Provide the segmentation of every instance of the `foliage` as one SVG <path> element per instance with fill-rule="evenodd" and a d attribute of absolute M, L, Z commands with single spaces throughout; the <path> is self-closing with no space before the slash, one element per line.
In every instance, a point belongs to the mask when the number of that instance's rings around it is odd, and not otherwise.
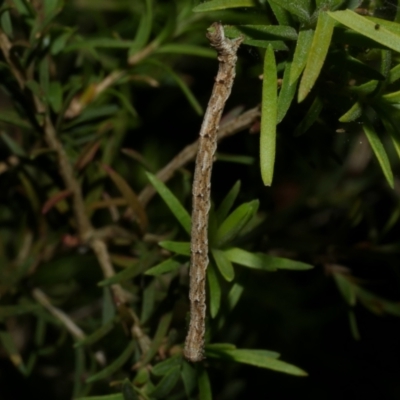
<path fill-rule="evenodd" d="M 318 265 L 335 282 L 348 307 L 350 327 L 355 338 L 360 337 L 355 310 L 357 302 L 376 314 L 400 315 L 400 304 L 365 288 L 364 282 L 351 274 L 351 264 L 364 260 L 360 247 L 382 259 L 398 252 L 396 229 L 400 213 L 393 172 L 400 166 L 399 93 L 400 11 L 389 20 L 379 17 L 374 2 L 327 0 L 212 0 L 197 4 L 189 0 L 162 1 L 86 0 L 7 0 L 1 8 L 0 25 L 2 88 L 0 115 L 2 193 L 0 199 L 0 295 L 1 343 L 4 354 L 25 377 L 35 376 L 49 355 L 62 355 L 61 369 L 68 371 L 65 398 L 88 399 L 211 399 L 216 393 L 214 371 L 228 386 L 236 364 L 244 364 L 297 376 L 308 375 L 303 369 L 281 360 L 277 352 L 261 349 L 236 347 L 233 317 L 242 298 L 253 290 L 249 276 L 259 279 L 289 270 L 307 271 Z M 173 110 L 186 129 L 196 132 L 210 92 L 202 93 L 199 83 L 209 82 L 216 55 L 205 40 L 206 29 L 214 20 L 222 20 L 228 37 L 244 36 L 234 91 L 251 81 L 260 96 L 251 91 L 246 107 L 261 105 L 261 118 L 245 126 L 260 135 L 246 138 L 251 154 L 217 154 L 216 173 L 223 189 L 213 183 L 214 205 L 210 212 L 209 242 L 211 262 L 207 271 L 209 311 L 205 362 L 195 366 L 182 358 L 182 345 L 187 325 L 191 174 L 184 166 L 195 157 L 187 157 L 186 138 L 174 145 L 173 127 L 153 122 L 163 109 Z M 377 186 L 387 206 L 382 224 L 374 206 L 363 202 L 363 196 Z M 248 168 L 242 183 L 230 169 L 232 161 L 236 168 Z M 246 68 L 246 54 L 257 54 L 255 65 Z M 254 313 L 254 330 L 261 326 L 263 318 Z M 237 122 L 240 116 L 226 116 L 224 123 Z M 163 136 L 169 137 L 169 145 L 157 146 Z M 28 331 L 20 344 L 16 332 Z M 370 144 L 358 150 L 356 143 L 365 140 Z M 259 151 L 259 168 L 252 162 Z M 241 103 L 233 92 L 232 105 Z M 330 218 L 336 211 L 339 215 L 333 224 Z M 160 196 L 148 205 L 155 192 Z M 373 153 L 378 163 L 369 163 Z M 173 161 L 162 169 L 170 157 Z"/>

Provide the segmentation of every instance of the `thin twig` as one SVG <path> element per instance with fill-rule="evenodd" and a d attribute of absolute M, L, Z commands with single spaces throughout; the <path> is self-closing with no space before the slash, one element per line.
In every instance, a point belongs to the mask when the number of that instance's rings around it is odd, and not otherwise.
<path fill-rule="evenodd" d="M 213 160 L 217 145 L 217 133 L 223 109 L 231 91 L 235 75 L 235 69 L 237 58 L 237 50 L 243 39 L 239 38 L 232 40 L 225 38 L 224 30 L 221 23 L 214 23 L 209 29 L 207 36 L 211 44 L 216 50 L 218 54 L 219 68 L 209 103 L 201 126 L 199 144 L 196 160 L 193 185 L 191 244 L 190 280 L 190 319 L 189 330 L 185 342 L 184 355 L 189 361 L 196 362 L 203 360 L 203 353 L 205 329 L 206 301 L 205 285 L 208 262 L 208 217 L 211 203 L 210 199 L 211 175 Z"/>
<path fill-rule="evenodd" d="M 48 113 L 46 113 L 43 124 L 44 136 L 48 146 L 52 150 L 56 153 L 60 173 L 63 179 L 66 189 L 70 191 L 72 195 L 73 209 L 79 235 L 82 242 L 89 244 L 95 254 L 103 273 L 106 278 L 112 277 L 115 273 L 105 241 L 96 237 L 93 227 L 89 218 L 86 213 L 84 200 L 80 186 L 74 175 L 74 171 L 63 146 L 57 137 L 56 130 L 52 122 Z M 23 75 L 13 63 L 10 56 L 10 52 L 12 45 L 7 36 L 0 29 L 0 47 L 3 53 L 5 60 L 10 63 L 10 68 L 22 91 L 25 87 L 25 79 Z M 119 284 L 113 284 L 111 288 L 113 295 L 113 300 L 117 307 L 128 304 L 128 298 L 122 288 Z M 121 76 L 118 71 L 111 74 L 113 78 L 105 79 L 100 87 L 103 90 L 113 83 L 113 79 L 118 80 Z M 41 113 L 47 109 L 38 97 L 34 96 L 34 102 L 37 112 Z M 145 335 L 138 324 L 133 331 L 141 340 Z M 139 321 L 134 311 L 130 308 L 130 312 L 135 322 Z"/>

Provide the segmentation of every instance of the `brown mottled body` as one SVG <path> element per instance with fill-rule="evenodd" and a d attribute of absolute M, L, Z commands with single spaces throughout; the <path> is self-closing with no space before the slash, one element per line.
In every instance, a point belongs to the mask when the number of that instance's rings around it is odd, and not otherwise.
<path fill-rule="evenodd" d="M 205 292 L 206 272 L 208 261 L 208 217 L 211 203 L 210 199 L 211 177 L 213 159 L 217 146 L 217 134 L 222 113 L 226 102 L 231 92 L 235 74 L 235 67 L 237 59 L 236 52 L 242 41 L 242 37 L 232 40 L 225 38 L 223 27 L 220 23 L 214 23 L 209 29 L 207 36 L 211 44 L 216 50 L 218 54 L 219 68 L 209 103 L 201 126 L 198 151 L 196 160 L 193 185 L 191 245 L 190 280 L 190 319 L 189 330 L 185 341 L 184 354 L 185 358 L 193 362 L 197 362 L 203 359 L 204 338 L 205 332 L 206 298 Z"/>

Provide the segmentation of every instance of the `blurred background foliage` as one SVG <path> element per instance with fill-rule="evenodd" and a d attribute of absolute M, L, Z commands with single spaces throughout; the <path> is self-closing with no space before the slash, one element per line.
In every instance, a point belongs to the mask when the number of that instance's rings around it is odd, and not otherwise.
<path fill-rule="evenodd" d="M 306 396 L 311 399 L 344 396 L 394 398 L 399 397 L 399 230 L 400 68 L 400 9 L 394 0 L 371 1 L 345 0 L 214 0 L 202 3 L 190 0 L 72 0 L 5 0 L 0 7 L 1 84 L 0 101 L 0 399 L 195 399 L 226 399 Z M 221 141 L 213 168 L 210 228 L 211 261 L 208 273 L 208 309 L 206 359 L 197 366 L 182 360 L 182 346 L 188 323 L 188 264 L 191 188 L 195 143 L 218 65 L 204 34 L 213 21 L 222 21 L 229 37 L 245 36 L 239 52 L 236 81 L 220 128 L 237 127 L 235 136 Z M 260 154 L 271 161 L 266 171 L 259 167 Z M 260 149 L 260 135 L 277 146 Z M 264 186 L 260 177 L 273 176 L 272 187 Z"/>

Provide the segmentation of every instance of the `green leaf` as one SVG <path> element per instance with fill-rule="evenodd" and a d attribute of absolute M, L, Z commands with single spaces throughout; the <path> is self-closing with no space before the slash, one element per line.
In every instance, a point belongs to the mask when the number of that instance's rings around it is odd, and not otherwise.
<path fill-rule="evenodd" d="M 395 51 L 400 52 L 400 32 L 395 33 L 385 27 L 374 22 L 350 10 L 346 10 L 344 11 L 328 12 L 329 16 L 349 28 Z"/>
<path fill-rule="evenodd" d="M 210 357 L 238 362 L 247 364 L 262 368 L 270 369 L 276 371 L 298 376 L 307 376 L 306 372 L 295 366 L 276 359 L 279 355 L 278 353 L 260 350 L 233 349 L 235 350 L 223 350 L 212 352 L 206 355 Z"/>
<path fill-rule="evenodd" d="M 2 139 L 9 149 L 13 155 L 15 155 L 19 157 L 25 157 L 27 156 L 24 149 L 13 139 L 4 131 L 2 131 L 0 135 Z"/>
<path fill-rule="evenodd" d="M 297 32 L 294 28 L 290 26 L 262 25 L 237 25 L 233 27 L 228 26 L 225 28 L 227 36 L 230 36 L 235 32 L 238 37 L 241 33 L 244 39 L 263 40 L 267 40 L 271 41 L 278 40 L 288 40 L 295 41 L 298 37 Z"/>
<path fill-rule="evenodd" d="M 239 179 L 233 186 L 223 200 L 220 205 L 216 212 L 216 216 L 219 223 L 220 223 L 225 219 L 232 207 L 235 201 L 240 190 L 241 185 L 241 181 Z"/>
<path fill-rule="evenodd" d="M 342 296 L 347 303 L 347 304 L 351 306 L 355 306 L 356 302 L 356 293 L 355 288 L 351 281 L 340 273 L 333 273 L 333 276 L 336 283 L 340 291 Z"/>
<path fill-rule="evenodd" d="M 152 368 L 151 373 L 156 376 L 163 376 L 167 374 L 171 369 L 181 365 L 182 363 L 182 358 L 181 354 L 177 354 L 157 364 Z"/>
<path fill-rule="evenodd" d="M 74 344 L 74 347 L 89 346 L 95 343 L 107 335 L 114 327 L 119 321 L 119 317 L 118 316 L 106 322 L 103 326 L 102 326 L 84 339 L 79 341 Z"/>
<path fill-rule="evenodd" d="M 185 390 L 186 395 L 188 399 L 191 398 L 192 395 L 194 391 L 197 386 L 197 375 L 195 369 L 186 361 L 185 360 L 182 364 L 182 368 L 181 373 L 183 383 Z"/>
<path fill-rule="evenodd" d="M 46 16 L 52 13 L 54 13 L 57 8 L 59 4 L 59 0 L 45 0 L 43 1 L 44 9 L 44 15 Z"/>
<path fill-rule="evenodd" d="M 261 174 L 264 185 L 270 186 L 273 178 L 275 159 L 276 135 L 277 113 L 277 72 L 275 58 L 272 46 L 269 46 L 265 54 L 263 74 L 262 96 L 261 115 L 260 138 L 260 162 Z"/>
<path fill-rule="evenodd" d="M 220 307 L 221 299 L 221 289 L 216 272 L 212 263 L 209 263 L 207 270 L 207 276 L 209 288 L 209 293 L 210 313 L 212 318 L 215 318 L 218 313 Z"/>
<path fill-rule="evenodd" d="M 300 270 L 308 270 L 313 268 L 312 265 L 297 261 L 280 257 L 276 257 L 261 253 L 252 253 L 239 248 L 232 248 L 225 251 L 225 256 L 232 262 L 250 268 L 263 270 L 270 271 L 276 271 L 277 269 Z"/>
<path fill-rule="evenodd" d="M 153 313 L 155 308 L 155 302 L 158 282 L 156 280 L 152 280 L 142 292 L 142 308 L 140 318 L 140 322 L 143 326 L 146 323 Z"/>
<path fill-rule="evenodd" d="M 314 123 L 318 118 L 323 108 L 323 103 L 321 98 L 317 95 L 314 100 L 303 119 L 302 120 L 297 126 L 293 133 L 294 136 L 299 136 L 306 132 Z"/>
<path fill-rule="evenodd" d="M 230 261 L 225 255 L 224 251 L 216 249 L 212 249 L 212 254 L 214 258 L 216 264 L 221 274 L 224 278 L 226 280 L 229 282 L 233 280 L 235 275 L 233 266 L 232 265 Z"/>
<path fill-rule="evenodd" d="M 153 17 L 153 11 L 152 0 L 145 0 L 145 9 L 141 16 L 139 26 L 137 30 L 135 38 L 129 50 L 129 57 L 136 53 L 144 47 L 147 43 L 150 37 L 152 29 Z"/>
<path fill-rule="evenodd" d="M 6 353 L 7 353 L 10 360 L 14 366 L 24 374 L 26 373 L 26 369 L 21 356 L 18 350 L 13 338 L 9 332 L 5 330 L 0 330 L 0 342 Z"/>
<path fill-rule="evenodd" d="M 63 98 L 63 93 L 61 84 L 57 81 L 53 82 L 50 82 L 49 87 L 49 89 L 47 93 L 47 100 L 54 112 L 57 113 L 61 110 Z"/>
<path fill-rule="evenodd" d="M 151 268 L 145 272 L 145 275 L 157 276 L 160 275 L 177 270 L 182 264 L 182 263 L 177 261 L 173 258 L 168 258 L 170 259 L 165 260 L 162 262 Z"/>
<path fill-rule="evenodd" d="M 295 50 L 293 57 L 293 60 L 291 64 L 290 75 L 290 80 L 289 84 L 292 85 L 296 82 L 305 68 L 313 40 L 314 34 L 314 30 L 310 29 L 306 30 L 302 30 L 299 32 Z"/>
<path fill-rule="evenodd" d="M 289 0 L 269 0 L 274 3 L 275 3 L 281 7 L 286 10 L 291 14 L 297 16 L 301 22 L 303 22 L 308 23 L 310 19 L 310 15 L 309 13 L 307 1 L 301 0 L 295 0 L 297 1 Z"/>
<path fill-rule="evenodd" d="M 235 283 L 231 288 L 228 294 L 227 302 L 229 311 L 232 311 L 235 307 L 240 299 L 241 296 L 244 290 L 244 286 L 243 285 L 239 283 Z"/>
<path fill-rule="evenodd" d="M 148 364 L 157 353 L 167 333 L 172 320 L 172 313 L 167 313 L 162 316 L 150 347 L 148 351 L 141 362 L 141 365 L 146 366 L 144 365 Z"/>
<path fill-rule="evenodd" d="M 298 102 L 303 101 L 309 93 L 314 85 L 320 73 L 330 46 L 334 25 L 333 21 L 326 12 L 321 12 L 318 17 L 316 29 L 308 56 L 304 72 L 300 83 L 298 97 Z"/>
<path fill-rule="evenodd" d="M 28 313 L 32 313 L 40 309 L 40 306 L 36 304 L 18 304 L 20 305 L 6 306 L 0 306 L 0 320 L 4 320 L 10 317 L 14 317 L 20 315 Z"/>
<path fill-rule="evenodd" d="M 342 115 L 339 119 L 340 122 L 351 122 L 357 120 L 362 114 L 363 108 L 362 104 L 358 101 L 353 104 L 353 105 L 346 113 Z"/>
<path fill-rule="evenodd" d="M 255 7 L 255 0 L 210 0 L 212 1 L 207 1 L 200 4 L 193 8 L 192 12 L 206 12 L 210 11 L 223 10 L 231 8 L 246 7 Z"/>
<path fill-rule="evenodd" d="M 224 221 L 219 227 L 215 239 L 215 246 L 219 247 L 227 243 L 235 238 L 250 220 L 251 220 L 258 210 L 259 203 L 258 199 L 250 202 L 242 204 L 233 211 Z"/>
<path fill-rule="evenodd" d="M 190 242 L 186 242 L 166 241 L 161 241 L 160 243 L 159 241 L 159 246 L 174 253 L 182 255 L 190 256 L 191 253 L 190 248 Z"/>
<path fill-rule="evenodd" d="M 115 393 L 115 394 L 106 395 L 102 396 L 98 396 L 82 397 L 75 399 L 78 400 L 124 400 L 123 394 L 119 393 Z"/>
<path fill-rule="evenodd" d="M 289 81 L 292 62 L 287 62 L 285 68 L 284 72 L 282 85 L 279 94 L 278 98 L 277 111 L 277 125 L 282 121 L 288 110 L 294 97 L 296 90 L 296 81 L 292 85 Z"/>
<path fill-rule="evenodd" d="M 211 351 L 209 352 L 216 351 L 231 350 L 236 349 L 236 346 L 234 344 L 228 343 L 208 343 L 210 344 L 206 344 L 205 349 L 206 352 Z"/>
<path fill-rule="evenodd" d="M 133 278 L 138 275 L 141 271 L 141 267 L 140 262 L 135 261 L 131 266 L 124 269 L 120 272 L 114 275 L 109 278 L 103 280 L 98 283 L 98 286 L 102 287 L 103 286 L 107 286 L 118 283 L 124 282 Z"/>
<path fill-rule="evenodd" d="M 1 11 L 0 18 L 0 23 L 1 27 L 4 32 L 9 38 L 13 38 L 13 29 L 9 11 L 10 10 L 4 9 Z"/>
<path fill-rule="evenodd" d="M 252 253 L 239 248 L 232 248 L 224 251 L 225 257 L 232 262 L 246 267 L 251 268 L 269 271 L 276 271 L 276 267 L 275 267 L 269 263 L 270 259 L 266 255 L 257 253 Z"/>
<path fill-rule="evenodd" d="M 104 170 L 106 171 L 125 199 L 132 210 L 136 214 L 138 224 L 142 232 L 146 231 L 148 223 L 147 215 L 145 210 L 142 204 L 135 193 L 123 177 L 116 172 L 110 167 L 106 165 L 103 165 Z"/>
<path fill-rule="evenodd" d="M 275 3 L 272 1 L 273 2 L 269 2 L 269 7 L 270 6 L 279 24 L 280 25 L 284 25 L 291 26 L 293 23 L 291 16 L 291 14 L 283 8 L 277 3 Z"/>
<path fill-rule="evenodd" d="M 368 118 L 364 114 L 363 123 L 363 128 L 364 132 L 367 137 L 373 151 L 378 160 L 379 163 L 388 183 L 391 188 L 394 188 L 394 181 L 393 174 L 391 169 L 389 160 L 383 145 L 377 133 Z"/>
<path fill-rule="evenodd" d="M 215 50 L 210 49 L 195 45 L 192 44 L 168 43 L 159 48 L 154 52 L 157 54 L 178 54 L 196 56 L 210 58 L 215 59 Z"/>
<path fill-rule="evenodd" d="M 126 378 L 123 383 L 122 388 L 122 392 L 124 400 L 139 400 L 139 398 L 133 387 L 132 383 Z"/>
<path fill-rule="evenodd" d="M 107 367 L 94 375 L 90 376 L 86 381 L 86 383 L 91 383 L 100 380 L 104 379 L 116 372 L 126 363 L 133 352 L 135 347 L 135 341 L 131 340 L 128 345 L 120 356 L 116 359 Z"/>
<path fill-rule="evenodd" d="M 5 112 L 0 112 L 0 121 L 5 123 L 19 127 L 23 129 L 30 129 L 32 128 L 30 124 L 22 119 L 19 115 L 11 111 L 3 111 Z"/>
<path fill-rule="evenodd" d="M 179 379 L 180 375 L 180 366 L 176 366 L 169 370 L 169 371 L 161 380 L 154 389 L 149 394 L 153 397 L 160 399 L 165 399 L 168 394 L 172 391 Z"/>
<path fill-rule="evenodd" d="M 255 160 L 254 157 L 242 155 L 224 154 L 217 152 L 215 155 L 217 161 L 228 162 L 247 165 L 253 165 Z"/>
<path fill-rule="evenodd" d="M 207 372 L 203 366 L 200 366 L 200 373 L 198 378 L 199 396 L 199 400 L 212 400 L 212 394 L 210 381 Z"/>
<path fill-rule="evenodd" d="M 173 214 L 181 225 L 190 236 L 191 233 L 191 218 L 189 214 L 172 192 L 168 189 L 166 185 L 162 182 L 154 175 L 146 171 L 146 175 L 153 186 L 164 201 L 167 205 Z"/>

